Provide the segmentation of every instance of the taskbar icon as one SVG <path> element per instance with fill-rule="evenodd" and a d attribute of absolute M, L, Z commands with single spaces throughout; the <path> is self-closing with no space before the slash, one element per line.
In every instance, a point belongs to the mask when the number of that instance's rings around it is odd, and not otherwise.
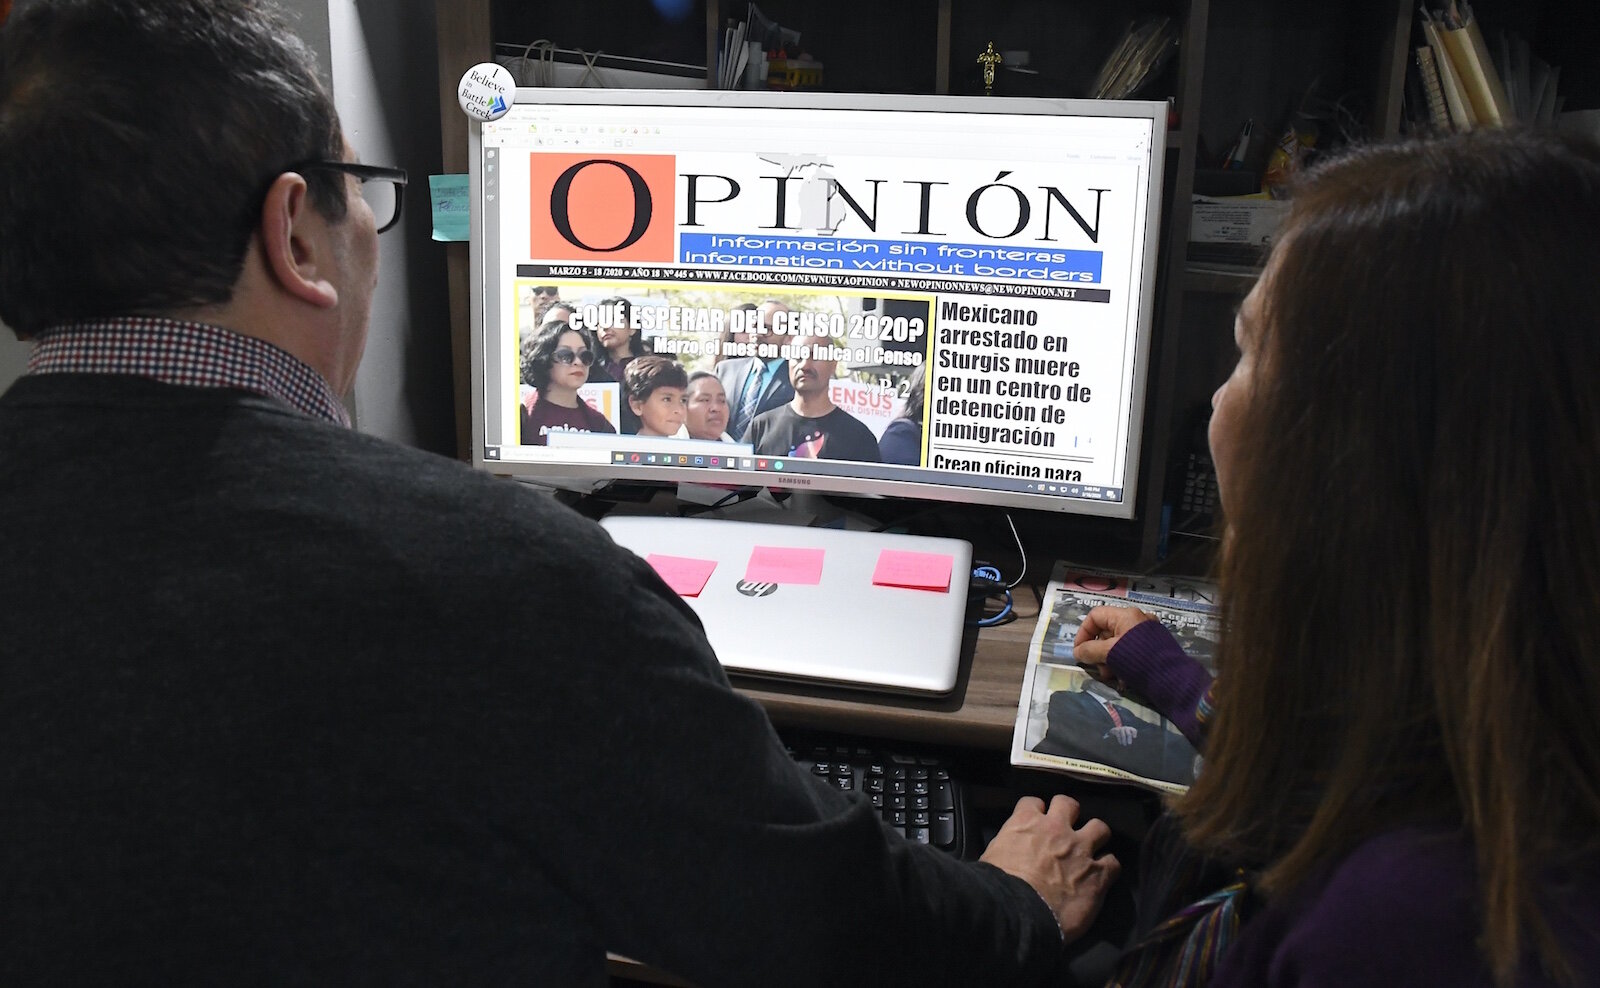
<path fill-rule="evenodd" d="M 686 467 L 701 469 L 737 469 L 741 466 L 740 457 L 702 454 L 660 453 L 624 449 L 610 451 L 610 459 L 613 464 Z M 744 463 L 745 469 L 754 469 L 753 461 L 746 459 Z"/>

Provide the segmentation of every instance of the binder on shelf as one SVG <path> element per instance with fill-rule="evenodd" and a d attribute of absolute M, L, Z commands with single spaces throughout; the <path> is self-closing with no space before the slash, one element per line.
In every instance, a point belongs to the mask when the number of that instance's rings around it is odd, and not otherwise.
<path fill-rule="evenodd" d="M 1542 124 L 1554 124 L 1563 110 L 1564 98 L 1558 94 L 1558 85 L 1560 73 L 1560 67 L 1546 66 L 1547 72 L 1546 81 L 1540 90 L 1541 96 L 1535 119 Z"/>
<path fill-rule="evenodd" d="M 1502 126 L 1514 122 L 1515 115 L 1470 5 L 1452 3 L 1441 32 L 1453 66 L 1461 77 L 1463 88 L 1478 121 L 1491 126 Z"/>
<path fill-rule="evenodd" d="M 1518 37 L 1501 32 L 1495 54 L 1495 63 L 1500 75 L 1512 114 L 1517 120 L 1533 120 L 1535 108 L 1530 105 L 1531 74 L 1529 69 L 1530 53 L 1527 41 Z"/>
<path fill-rule="evenodd" d="M 1453 128 L 1442 85 L 1438 66 L 1432 47 L 1423 44 L 1415 50 L 1416 63 L 1426 105 L 1428 117 L 1434 130 L 1440 133 L 1447 133 Z"/>
<path fill-rule="evenodd" d="M 1139 19 L 1130 24 L 1117 46 L 1110 53 L 1091 84 L 1089 95 L 1101 99 L 1124 99 L 1132 96 L 1163 67 L 1177 46 L 1179 35 L 1178 26 L 1170 17 L 1158 15 Z"/>
<path fill-rule="evenodd" d="M 1432 49 L 1450 119 L 1455 130 L 1464 132 L 1472 129 L 1478 122 L 1472 105 L 1465 93 L 1458 73 L 1452 62 L 1443 38 L 1443 26 L 1425 9 L 1421 9 L 1421 22 L 1425 37 Z"/>
<path fill-rule="evenodd" d="M 1555 122 L 1559 69 L 1533 55 L 1526 39 L 1514 34 L 1501 35 L 1501 73 L 1516 120 L 1549 125 Z"/>

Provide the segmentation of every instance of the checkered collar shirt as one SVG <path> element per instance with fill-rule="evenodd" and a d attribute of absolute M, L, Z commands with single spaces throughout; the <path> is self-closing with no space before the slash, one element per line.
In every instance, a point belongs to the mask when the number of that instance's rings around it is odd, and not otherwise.
<path fill-rule="evenodd" d="M 348 412 L 323 377 L 295 357 L 265 341 L 211 325 L 151 317 L 128 317 L 58 326 L 39 333 L 28 364 L 27 374 L 79 373 L 136 375 L 179 386 L 241 389 L 276 399 L 307 415 L 349 427 Z"/>

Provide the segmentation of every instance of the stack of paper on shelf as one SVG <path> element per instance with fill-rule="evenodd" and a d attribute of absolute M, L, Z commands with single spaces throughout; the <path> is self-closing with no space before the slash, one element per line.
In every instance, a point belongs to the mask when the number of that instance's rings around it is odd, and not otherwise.
<path fill-rule="evenodd" d="M 718 57 L 717 89 L 757 89 L 769 82 L 769 71 L 784 69 L 769 61 L 771 54 L 780 52 L 792 64 L 800 55 L 800 33 L 770 20 L 753 2 L 748 4 L 745 19 L 740 21 L 728 20 Z M 821 80 L 807 77 L 804 84 L 814 84 Z M 820 63 L 815 65 L 814 75 L 820 76 Z M 793 88 L 796 83 L 788 82 L 782 88 Z"/>
<path fill-rule="evenodd" d="M 749 20 L 742 20 L 735 24 L 731 22 L 725 31 L 723 46 L 719 56 L 717 89 L 732 89 L 739 88 L 745 77 L 750 51 L 747 35 L 749 28 Z"/>

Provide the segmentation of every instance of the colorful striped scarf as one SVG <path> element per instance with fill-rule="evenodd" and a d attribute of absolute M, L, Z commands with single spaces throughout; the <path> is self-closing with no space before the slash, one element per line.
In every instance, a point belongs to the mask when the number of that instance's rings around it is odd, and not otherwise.
<path fill-rule="evenodd" d="M 1138 929 L 1133 945 L 1125 951 L 1107 988 L 1201 988 L 1208 983 L 1253 905 L 1248 878 L 1242 869 L 1225 867 L 1194 852 L 1183 839 L 1174 819 L 1164 815 L 1154 824 L 1147 839 L 1142 863 Z"/>

